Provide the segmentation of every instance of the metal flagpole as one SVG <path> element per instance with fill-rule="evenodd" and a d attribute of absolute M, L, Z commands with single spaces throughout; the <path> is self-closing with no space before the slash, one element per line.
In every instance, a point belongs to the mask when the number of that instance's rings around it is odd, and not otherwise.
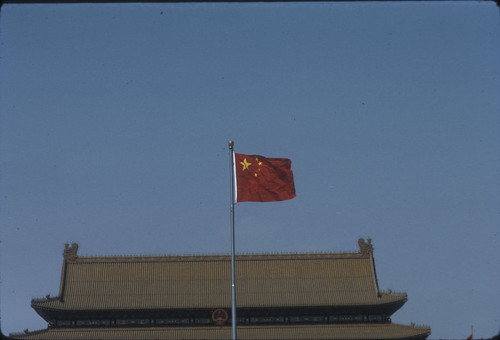
<path fill-rule="evenodd" d="M 234 169 L 234 149 L 233 151 L 234 141 L 228 141 L 228 144 L 230 153 L 231 193 L 230 217 L 231 223 L 231 273 L 232 301 L 232 339 L 235 340 L 237 339 L 236 330 L 236 297 L 235 274 L 235 239 L 234 216 L 234 210 L 235 200 L 234 198 L 235 194 Z"/>

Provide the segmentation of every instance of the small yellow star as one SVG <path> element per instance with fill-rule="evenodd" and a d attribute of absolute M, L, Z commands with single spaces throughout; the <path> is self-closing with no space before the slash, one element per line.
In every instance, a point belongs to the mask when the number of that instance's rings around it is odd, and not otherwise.
<path fill-rule="evenodd" d="M 258 176 L 258 172 L 262 171 L 261 170 L 260 166 L 262 165 L 262 162 L 258 160 L 257 156 L 256 159 L 256 160 L 259 167 L 257 171 L 257 172 L 254 173 L 255 178 L 256 177 Z"/>
<path fill-rule="evenodd" d="M 248 163 L 246 159 L 246 157 L 243 162 L 240 162 L 241 165 L 243 165 L 243 170 L 242 168 L 243 172 L 245 170 L 249 170 L 249 165 L 253 164 L 252 163 Z"/>

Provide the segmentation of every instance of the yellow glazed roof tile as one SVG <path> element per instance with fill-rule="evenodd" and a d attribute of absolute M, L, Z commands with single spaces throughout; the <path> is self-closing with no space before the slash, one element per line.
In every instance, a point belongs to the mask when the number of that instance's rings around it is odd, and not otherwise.
<path fill-rule="evenodd" d="M 152 309 L 211 308 L 227 308 L 231 306 L 231 264 L 229 255 L 170 256 L 78 257 L 75 252 L 70 256 L 65 253 L 59 299 L 33 300 L 31 305 L 48 309 L 79 310 Z M 372 253 L 365 243 L 360 243 L 360 251 L 351 253 L 268 254 L 240 255 L 236 256 L 236 287 L 238 308 L 266 307 L 336 306 L 375 305 L 406 301 L 406 294 L 381 294 L 378 289 Z"/>
<path fill-rule="evenodd" d="M 423 339 L 430 334 L 430 329 L 426 327 L 418 327 L 395 324 L 358 324 L 354 325 L 307 325 L 285 326 L 238 326 L 238 339 L 243 340 L 329 340 L 396 339 Z M 105 340 L 118 339 L 142 339 L 147 340 L 151 339 L 164 340 L 197 340 L 201 339 L 212 340 L 220 340 L 231 339 L 231 327 L 172 327 L 128 328 L 100 328 L 86 329 L 82 328 L 64 329 L 51 329 L 24 334 L 19 334 L 12 337 L 18 339 L 57 340 L 61 339 L 70 340 L 80 340 L 101 339 Z"/>

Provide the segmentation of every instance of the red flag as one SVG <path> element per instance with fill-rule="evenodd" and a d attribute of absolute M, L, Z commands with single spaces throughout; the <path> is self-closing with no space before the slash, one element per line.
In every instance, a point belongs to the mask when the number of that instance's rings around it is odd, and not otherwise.
<path fill-rule="evenodd" d="M 234 153 L 234 161 L 236 181 L 236 202 L 254 201 L 255 202 L 266 202 L 279 201 L 291 199 L 296 196 L 291 165 L 291 160 L 286 158 L 268 158 L 257 155 L 247 155 Z"/>
<path fill-rule="evenodd" d="M 473 335 L 471 332 L 471 335 L 465 340 L 473 340 Z"/>

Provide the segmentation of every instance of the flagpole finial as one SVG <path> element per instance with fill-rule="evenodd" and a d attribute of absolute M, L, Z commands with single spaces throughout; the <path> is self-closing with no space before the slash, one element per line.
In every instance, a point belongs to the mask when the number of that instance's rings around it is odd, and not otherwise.
<path fill-rule="evenodd" d="M 231 139 L 229 142 L 228 140 L 228 143 L 229 149 L 233 149 L 234 143 Z"/>

